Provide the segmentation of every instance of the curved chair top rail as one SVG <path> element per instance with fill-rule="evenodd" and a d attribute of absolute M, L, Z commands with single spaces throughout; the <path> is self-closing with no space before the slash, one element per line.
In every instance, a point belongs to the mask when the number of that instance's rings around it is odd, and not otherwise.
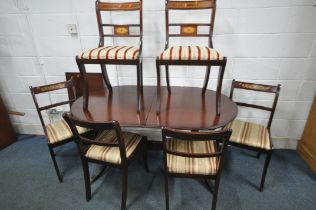
<path fill-rule="evenodd" d="M 96 1 L 96 9 L 102 11 L 127 11 L 140 10 L 142 6 L 141 0 L 140 1 L 130 2 L 122 2 L 118 3 L 110 2 L 104 2 Z"/>
<path fill-rule="evenodd" d="M 99 46 L 103 46 L 104 42 L 104 37 L 137 37 L 141 39 L 142 37 L 143 26 L 142 21 L 142 0 L 137 1 L 133 2 L 121 2 L 117 3 L 111 2 L 102 2 L 98 0 L 97 0 L 95 5 L 98 25 L 99 31 L 100 42 Z M 114 23 L 103 24 L 101 13 L 102 12 L 112 12 L 110 11 L 115 12 L 117 11 L 122 12 L 135 11 L 139 11 L 139 24 L 131 24 L 127 23 L 121 24 L 112 24 Z M 113 29 L 113 33 L 105 34 L 103 28 L 105 27 L 109 27 Z M 131 32 L 130 28 L 133 28 L 131 27 L 138 28 L 139 28 L 139 33 L 131 34 Z"/>
<path fill-rule="evenodd" d="M 165 127 L 162 128 L 162 133 L 163 147 L 166 152 L 167 153 L 171 154 L 185 157 L 200 158 L 213 157 L 217 157 L 221 156 L 224 151 L 227 145 L 232 132 L 231 130 L 226 130 L 207 132 L 191 132 L 174 129 Z M 190 153 L 178 151 L 167 148 L 167 141 L 168 137 L 174 139 L 185 141 L 211 141 L 216 142 L 216 147 L 214 152 L 194 153 Z M 222 143 L 219 147 L 219 142 Z"/>
<path fill-rule="evenodd" d="M 260 84 L 245 82 L 233 80 L 232 85 L 233 88 L 243 89 L 257 91 L 271 93 L 278 93 L 280 90 L 280 85 L 273 86 L 273 85 Z"/>
<path fill-rule="evenodd" d="M 226 137 L 229 136 L 229 132 L 218 131 L 206 132 L 199 132 L 187 131 L 176 129 L 165 127 L 162 128 L 163 131 L 163 135 L 167 137 L 170 137 L 185 140 L 194 140 L 198 141 L 213 140 L 221 140 Z"/>
<path fill-rule="evenodd" d="M 169 45 L 169 37 L 208 37 L 209 41 L 208 46 L 212 48 L 213 46 L 212 38 L 213 34 L 215 18 L 216 10 L 216 0 L 210 0 L 188 1 L 172 1 L 166 0 L 165 7 L 166 35 L 166 39 L 165 50 Z M 208 23 L 188 23 L 190 22 L 184 23 L 170 23 L 169 18 L 169 13 L 174 10 L 204 10 L 209 8 L 211 16 Z M 176 33 L 169 33 L 169 27 L 180 27 L 180 31 Z M 200 27 L 209 27 L 208 33 L 203 33 L 199 32 Z"/>
<path fill-rule="evenodd" d="M 100 122 L 92 121 L 88 121 L 76 118 L 76 117 L 71 114 L 67 113 L 64 113 L 63 117 L 67 119 L 71 120 L 72 124 L 76 126 L 83 127 L 88 129 L 103 130 L 115 129 L 116 130 L 121 131 L 121 127 L 118 121 L 114 120 L 110 121 Z"/>
<path fill-rule="evenodd" d="M 216 4 L 216 0 L 209 0 L 191 1 L 171 1 L 167 0 L 166 3 L 166 5 L 167 9 L 174 10 L 188 10 L 201 9 L 205 9 L 214 8 Z"/>
<path fill-rule="evenodd" d="M 34 94 L 38 94 L 47 92 L 54 91 L 61 89 L 72 87 L 74 85 L 73 82 L 74 82 L 72 77 L 70 80 L 63 82 L 55 83 L 41 86 L 33 87 L 31 86 L 30 88 Z"/>
<path fill-rule="evenodd" d="M 38 111 L 41 111 L 49 109 L 55 107 L 67 104 L 69 104 L 75 101 L 76 99 L 76 97 L 73 98 L 73 99 L 52 104 L 40 107 L 38 104 L 38 102 L 35 95 L 43 93 L 45 93 L 67 88 L 69 90 L 67 91 L 72 90 L 74 96 L 77 96 L 75 86 L 74 78 L 72 76 L 71 79 L 67 81 L 63 82 L 55 83 L 47 85 L 40 86 L 34 87 L 30 86 L 30 90 L 36 107 Z"/>

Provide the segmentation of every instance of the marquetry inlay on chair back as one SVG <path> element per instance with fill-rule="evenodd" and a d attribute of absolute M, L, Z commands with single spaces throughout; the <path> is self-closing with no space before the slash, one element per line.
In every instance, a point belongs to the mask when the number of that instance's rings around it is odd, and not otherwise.
<path fill-rule="evenodd" d="M 99 31 L 100 42 L 99 46 L 103 46 L 104 44 L 104 37 L 137 37 L 141 39 L 142 37 L 143 24 L 142 23 L 142 0 L 137 1 L 133 2 L 122 2 L 118 3 L 110 2 L 102 2 L 98 0 L 96 2 L 96 12 Z M 110 20 L 104 21 L 108 23 L 103 23 L 101 12 L 128 12 L 130 11 L 134 11 L 139 12 L 139 23 L 135 24 L 128 23 L 120 24 L 115 24 L 109 23 L 109 21 Z M 106 27 L 112 29 L 113 33 L 109 33 L 105 34 L 103 29 Z M 133 31 L 131 28 L 137 28 L 138 32 L 132 33 L 130 32 Z M 126 21 L 129 21 L 128 17 Z"/>
<path fill-rule="evenodd" d="M 165 4 L 166 14 L 166 35 L 168 40 L 168 37 L 209 37 L 211 40 L 212 36 L 214 27 L 216 8 L 216 0 L 208 0 L 186 1 L 176 1 L 166 0 L 166 6 Z M 205 10 L 209 10 L 211 15 L 210 22 L 206 23 L 170 23 L 169 18 L 169 16 L 173 10 Z M 199 27 L 209 27 L 209 33 L 199 33 Z M 171 27 L 175 27 L 180 28 L 179 33 L 169 33 L 169 29 L 171 29 Z M 198 11 L 196 13 L 197 17 L 199 15 Z"/>
<path fill-rule="evenodd" d="M 279 95 L 281 85 L 279 84 L 275 86 L 271 85 L 261 84 L 251 83 L 233 80 L 232 83 L 230 95 L 230 99 L 233 99 L 234 89 L 241 89 L 253 91 L 264 92 L 268 93 L 275 94 L 272 106 L 270 107 L 255 104 L 249 103 L 240 102 L 236 102 L 237 105 L 247 107 L 264 110 L 270 112 L 270 114 L 267 126 L 268 130 L 270 130 L 271 125 L 274 114 L 276 107 Z"/>

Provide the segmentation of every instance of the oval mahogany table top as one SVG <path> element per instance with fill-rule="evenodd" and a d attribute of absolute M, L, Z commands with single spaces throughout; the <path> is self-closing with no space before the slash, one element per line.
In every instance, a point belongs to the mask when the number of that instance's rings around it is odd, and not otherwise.
<path fill-rule="evenodd" d="M 161 102 L 160 115 L 156 111 L 156 86 L 143 86 L 142 104 L 143 108 L 138 114 L 137 109 L 137 97 L 136 86 L 115 86 L 111 95 L 107 89 L 94 90 L 89 93 L 89 105 L 87 110 L 83 110 L 83 97 L 78 98 L 71 106 L 71 113 L 76 117 L 82 120 L 101 122 L 116 120 L 123 126 L 156 128 L 160 128 L 164 126 L 174 128 L 195 130 L 212 129 L 226 125 L 236 117 L 237 113 L 237 105 L 227 97 L 223 95 L 221 97 L 221 115 L 216 116 L 215 106 L 216 92 L 208 89 L 204 95 L 202 95 L 202 89 L 194 87 L 171 87 L 171 94 L 168 94 L 167 87 L 161 87 Z"/>

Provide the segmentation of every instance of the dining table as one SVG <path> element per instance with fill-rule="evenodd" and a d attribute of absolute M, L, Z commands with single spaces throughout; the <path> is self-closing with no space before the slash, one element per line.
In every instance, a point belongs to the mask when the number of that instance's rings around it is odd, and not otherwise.
<path fill-rule="evenodd" d="M 238 111 L 236 103 L 223 94 L 221 94 L 221 100 L 220 115 L 216 115 L 216 92 L 212 90 L 207 89 L 206 93 L 202 95 L 202 88 L 196 87 L 188 87 L 172 86 L 170 94 L 165 86 L 161 86 L 160 97 L 160 111 L 157 112 L 157 86 L 143 86 L 143 90 L 141 96 L 141 110 L 137 112 L 137 90 L 136 85 L 124 86 L 113 86 L 111 92 L 105 87 L 101 73 L 88 73 L 87 78 L 89 89 L 89 102 L 86 110 L 83 105 L 84 101 L 82 96 L 84 91 L 84 86 L 81 80 L 79 72 L 66 72 L 65 76 L 68 81 L 71 77 L 75 80 L 77 97 L 74 96 L 72 90 L 68 90 L 69 99 L 75 99 L 70 108 L 70 112 L 77 118 L 81 120 L 96 122 L 118 121 L 123 129 L 135 132 L 136 130 L 143 134 L 146 134 L 149 138 L 149 147 L 155 149 L 160 149 L 162 145 L 160 140 L 161 136 L 160 132 L 162 127 L 196 131 L 203 130 L 211 130 L 222 127 L 236 118 Z"/>
<path fill-rule="evenodd" d="M 209 130 L 224 126 L 233 120 L 237 114 L 237 105 L 225 95 L 221 94 L 221 100 L 220 115 L 216 115 L 215 104 L 216 92 L 208 89 L 205 94 L 202 94 L 202 89 L 195 87 L 172 87 L 170 94 L 166 87 L 161 87 L 160 96 L 160 112 L 156 111 L 157 99 L 157 92 L 155 86 L 143 86 L 143 93 L 141 97 L 141 110 L 137 112 L 137 93 L 136 86 L 114 86 L 111 92 L 105 88 L 94 90 L 90 90 L 89 95 L 89 101 L 88 108 L 84 110 L 83 103 L 83 97 L 79 97 L 71 106 L 71 112 L 77 119 L 96 122 L 105 122 L 115 120 L 119 122 L 121 126 L 128 127 L 155 128 L 167 127 L 188 130 Z"/>

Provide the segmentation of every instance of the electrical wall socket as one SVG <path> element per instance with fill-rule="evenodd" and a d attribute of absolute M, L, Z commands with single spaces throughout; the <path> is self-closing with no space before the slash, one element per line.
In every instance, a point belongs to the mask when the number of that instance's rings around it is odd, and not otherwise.
<path fill-rule="evenodd" d="M 77 27 L 76 24 L 67 24 L 67 29 L 69 34 L 74 35 L 78 33 L 77 31 Z"/>

